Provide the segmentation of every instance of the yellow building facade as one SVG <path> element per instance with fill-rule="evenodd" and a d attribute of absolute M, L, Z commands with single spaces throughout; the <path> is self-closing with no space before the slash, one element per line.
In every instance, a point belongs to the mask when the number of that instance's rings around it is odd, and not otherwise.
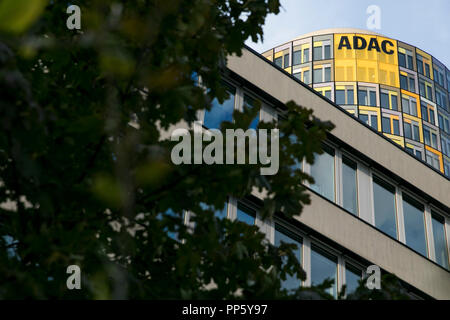
<path fill-rule="evenodd" d="M 447 67 L 425 51 L 400 41 L 369 31 L 353 29 L 331 29 L 304 35 L 263 53 L 264 57 L 296 78 L 308 85 L 376 131 L 394 142 L 416 157 L 450 178 L 450 72 Z"/>

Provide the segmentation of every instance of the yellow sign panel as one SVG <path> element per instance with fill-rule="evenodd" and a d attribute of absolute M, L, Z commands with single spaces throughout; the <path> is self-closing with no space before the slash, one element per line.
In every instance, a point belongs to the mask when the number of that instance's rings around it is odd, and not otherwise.
<path fill-rule="evenodd" d="M 334 41 L 335 72 L 336 76 L 335 81 L 355 81 L 375 83 L 386 85 L 399 88 L 399 78 L 397 50 L 397 42 L 391 39 L 379 36 L 359 34 L 334 34 Z"/>

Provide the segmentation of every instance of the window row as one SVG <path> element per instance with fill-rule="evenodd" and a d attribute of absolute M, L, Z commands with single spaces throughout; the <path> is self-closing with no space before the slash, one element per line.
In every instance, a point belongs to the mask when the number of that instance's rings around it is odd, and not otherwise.
<path fill-rule="evenodd" d="M 314 165 L 303 164 L 302 169 L 314 178 L 314 183 L 308 186 L 319 194 L 342 207 L 354 215 L 367 221 L 386 234 L 402 242 L 420 254 L 433 260 L 445 268 L 449 269 L 447 241 L 445 233 L 446 227 L 444 215 L 438 213 L 438 210 L 430 206 L 400 186 L 390 181 L 377 172 L 370 170 L 350 156 L 326 144 L 322 155 L 316 155 Z M 360 210 L 360 208 L 368 209 L 367 198 L 373 204 L 369 212 Z M 430 152 L 426 159 L 433 159 L 434 154 Z M 360 203 L 361 199 L 365 199 L 366 203 Z"/>
<path fill-rule="evenodd" d="M 432 229 L 436 229 L 439 222 L 445 221 L 444 216 L 439 214 L 437 210 L 422 202 L 400 186 L 383 178 L 382 175 L 370 170 L 350 155 L 328 144 L 324 146 L 324 154 L 316 155 L 314 164 L 310 165 L 305 162 L 301 163 L 302 170 L 314 177 L 314 183 L 308 186 L 317 193 L 341 206 L 348 211 L 372 224 L 385 233 L 409 246 L 416 251 L 447 268 L 449 264 L 447 242 L 438 232 L 433 233 Z M 246 105 L 250 107 L 254 104 L 254 97 L 240 89 L 238 96 L 234 87 L 228 85 L 229 97 L 222 105 L 214 102 L 211 110 L 205 111 L 203 125 L 208 128 L 218 128 L 223 120 L 232 121 L 232 113 L 236 105 Z M 423 125 L 423 138 L 426 145 L 438 150 L 441 142 L 446 155 L 448 153 L 450 139 L 439 137 L 437 131 L 432 127 Z M 440 169 L 442 158 L 430 149 L 414 149 L 407 146 L 407 150 L 423 160 L 422 150 L 425 154 L 425 159 L 431 166 Z M 383 131 L 394 134 L 400 134 L 400 122 L 398 116 L 383 114 L 381 121 Z M 419 141 L 420 137 L 420 128 L 419 123 L 404 117 L 404 136 L 412 140 Z M 359 118 L 373 127 L 378 126 L 378 114 L 367 110 L 360 110 Z M 248 221 L 255 219 L 238 211 L 238 219 Z M 252 127 L 256 127 L 260 119 L 259 115 L 252 123 Z M 363 198 L 366 203 L 361 203 L 361 193 L 369 193 Z M 367 198 L 373 205 L 368 211 Z M 410 103 L 409 112 L 413 113 L 411 109 L 416 106 Z M 441 229 L 445 232 L 445 223 L 441 223 Z M 370 93 L 366 92 L 365 98 L 370 99 Z"/>
<path fill-rule="evenodd" d="M 228 94 L 228 97 L 221 105 L 217 99 L 214 99 L 210 110 L 205 110 L 202 117 L 199 118 L 203 120 L 202 124 L 207 128 L 212 129 L 220 129 L 221 123 L 226 121 L 233 122 L 233 113 L 236 108 L 242 110 L 242 106 L 249 108 L 254 107 L 255 103 L 255 99 L 246 93 L 237 95 L 235 87 L 224 83 Z M 261 116 L 261 111 L 250 124 L 249 128 L 256 129 L 260 120 Z M 237 99 L 236 98 L 241 97 L 242 95 L 242 99 Z"/>
<path fill-rule="evenodd" d="M 445 88 L 445 71 L 444 69 L 439 67 L 435 65 L 434 66 L 433 72 L 434 74 L 434 81 L 437 83 L 441 86 Z"/>
<path fill-rule="evenodd" d="M 240 200 L 230 197 L 229 200 L 222 209 L 215 211 L 215 217 L 219 219 L 226 218 L 235 221 L 239 221 L 251 225 L 257 225 L 264 234 L 272 245 L 279 246 L 282 242 L 296 245 L 294 252 L 295 255 L 307 275 L 307 279 L 303 282 L 295 276 L 288 276 L 282 282 L 282 288 L 289 290 L 295 290 L 302 286 L 312 286 L 321 284 L 327 279 L 333 280 L 334 282 L 328 293 L 336 298 L 340 289 L 345 284 L 347 294 L 352 292 L 359 286 L 359 280 L 363 279 L 365 267 L 364 269 L 361 263 L 340 254 L 329 246 L 321 242 L 312 239 L 297 227 L 290 224 L 283 219 L 276 217 L 269 221 L 264 221 L 260 219 L 257 206 L 251 202 L 244 200 Z M 189 213 L 185 223 L 190 224 L 189 219 L 192 213 Z"/>
<path fill-rule="evenodd" d="M 401 103 L 404 115 L 402 116 L 398 113 L 379 112 L 371 107 L 360 107 L 353 110 L 353 114 L 376 131 L 382 132 L 399 144 L 405 148 L 403 139 L 395 141 L 395 136 L 409 139 L 433 148 L 435 151 L 430 150 L 426 152 L 422 148 L 414 151 L 406 146 L 406 151 L 414 155 L 419 159 L 427 163 L 437 170 L 443 172 L 446 176 L 450 176 L 449 170 L 445 170 L 446 168 L 441 155 L 435 153 L 441 151 L 448 156 L 449 151 L 448 146 L 444 141 L 436 125 L 436 116 L 435 107 L 427 103 L 421 104 L 421 114 L 424 124 L 420 120 L 416 98 L 402 94 Z M 231 85 L 225 84 L 229 97 L 221 104 L 215 99 L 210 110 L 205 110 L 200 118 L 204 127 L 212 129 L 220 128 L 221 123 L 225 121 L 233 121 L 232 117 L 235 109 L 242 110 L 243 106 L 252 108 L 255 104 L 255 100 L 250 93 L 243 93 L 243 91 Z M 397 111 L 398 94 L 394 91 L 380 89 L 380 103 L 388 110 Z M 336 86 L 335 94 L 338 101 L 350 104 L 354 103 L 355 95 L 353 86 Z M 358 86 L 358 99 L 365 104 L 376 104 L 376 89 L 372 87 Z M 449 132 L 449 117 L 440 112 L 437 117 L 439 126 L 445 132 Z M 250 128 L 256 129 L 262 116 L 271 108 L 262 103 L 261 111 L 250 124 Z M 330 100 L 333 98 L 333 88 L 329 86 L 321 86 L 314 89 Z M 239 90 L 239 95 L 235 91 Z"/>
<path fill-rule="evenodd" d="M 414 75 L 415 70 L 419 74 L 431 80 L 433 80 L 443 88 L 450 92 L 450 72 L 448 71 L 437 62 L 432 64 L 431 56 L 421 51 L 414 53 L 409 49 L 403 48 L 399 46 L 398 51 L 398 63 L 400 67 L 410 70 L 411 74 L 401 71 L 400 74 L 400 80 L 401 88 L 413 92 L 417 92 L 415 82 L 417 75 Z M 333 59 L 333 55 L 331 45 L 331 40 L 326 40 L 318 41 L 314 39 L 314 41 L 301 44 L 297 44 L 293 43 L 292 51 L 288 48 L 275 54 L 274 63 L 283 68 L 299 65 L 313 61 L 319 61 Z M 433 69 L 431 73 L 431 65 L 433 65 Z M 359 79 L 362 81 L 366 80 Z M 311 51 L 312 44 L 312 53 Z"/>
<path fill-rule="evenodd" d="M 445 77 L 446 79 L 446 73 L 445 68 L 435 61 L 431 62 L 431 56 L 424 54 L 416 53 L 417 72 L 420 74 L 428 78 L 433 80 L 442 87 L 446 89 Z M 398 60 L 399 66 L 410 70 L 415 71 L 416 69 L 414 65 L 414 52 L 408 49 L 399 46 L 398 51 Z M 450 76 L 447 71 L 447 84 L 448 86 L 447 90 L 450 91 L 450 84 L 448 81 L 450 80 Z M 433 64 L 433 73 L 432 75 L 430 69 Z M 409 87 L 414 89 L 414 85 Z M 407 90 L 406 88 L 402 86 L 403 89 Z M 406 86 L 406 82 L 402 83 Z M 408 91 L 414 92 L 412 89 Z"/>
<path fill-rule="evenodd" d="M 298 45 L 293 47 L 292 54 L 292 60 L 291 62 L 290 50 L 286 49 L 282 51 L 275 54 L 274 63 L 278 66 L 282 68 L 287 68 L 291 66 L 300 65 L 311 61 L 310 54 L 310 44 L 304 44 L 302 45 Z M 328 39 L 328 41 L 315 41 L 313 44 L 313 60 L 316 61 L 327 60 L 331 59 L 331 43 Z"/>

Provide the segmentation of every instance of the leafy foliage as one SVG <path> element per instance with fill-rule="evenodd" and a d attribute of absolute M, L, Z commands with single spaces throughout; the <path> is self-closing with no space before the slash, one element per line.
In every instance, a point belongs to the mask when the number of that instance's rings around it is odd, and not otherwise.
<path fill-rule="evenodd" d="M 241 54 L 244 40 L 262 38 L 262 26 L 268 14 L 279 12 L 280 0 L 139 0 L 117 1 L 86 0 L 71 2 L 82 7 L 82 30 L 66 29 L 66 2 L 50 0 L 40 16 L 39 7 L 30 10 L 14 31 L 0 27 L 0 209 L 0 298 L 78 298 L 97 299 L 150 298 L 154 299 L 205 298 L 292 298 L 280 285 L 280 279 L 289 275 L 306 276 L 292 253 L 293 246 L 286 244 L 276 248 L 265 241 L 262 233 L 255 227 L 214 217 L 214 211 L 222 208 L 228 196 L 245 197 L 255 188 L 266 192 L 262 205 L 264 217 L 270 218 L 278 211 L 289 217 L 300 213 L 310 199 L 299 182 L 312 179 L 292 166 L 300 159 L 306 158 L 312 164 L 314 153 L 321 152 L 321 142 L 332 126 L 315 118 L 310 110 L 289 102 L 282 120 L 277 123 L 263 123 L 261 127 L 272 128 L 276 125 L 281 131 L 280 172 L 273 176 L 259 176 L 259 165 L 173 165 L 169 157 L 172 143 L 162 136 L 161 132 L 182 122 L 192 124 L 199 110 L 211 108 L 212 99 L 223 100 L 228 96 L 221 82 L 227 55 Z M 66 290 L 66 267 L 72 264 L 80 265 L 82 272 L 82 290 Z M 234 112 L 234 123 L 224 123 L 222 128 L 247 128 L 257 111 Z M 183 224 L 184 211 L 196 212 L 193 218 L 194 227 Z M 18 12 L 23 2 L 8 2 L 10 12 Z M 202 86 L 198 85 L 192 74 L 202 77 Z"/>

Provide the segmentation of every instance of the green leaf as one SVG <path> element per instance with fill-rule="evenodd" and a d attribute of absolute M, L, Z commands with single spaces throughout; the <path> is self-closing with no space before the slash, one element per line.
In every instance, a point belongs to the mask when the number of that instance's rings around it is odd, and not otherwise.
<path fill-rule="evenodd" d="M 36 21 L 42 13 L 47 3 L 47 0 L 2 0 L 0 3 L 0 32 L 16 34 L 19 34 L 27 30 L 34 21 Z"/>

